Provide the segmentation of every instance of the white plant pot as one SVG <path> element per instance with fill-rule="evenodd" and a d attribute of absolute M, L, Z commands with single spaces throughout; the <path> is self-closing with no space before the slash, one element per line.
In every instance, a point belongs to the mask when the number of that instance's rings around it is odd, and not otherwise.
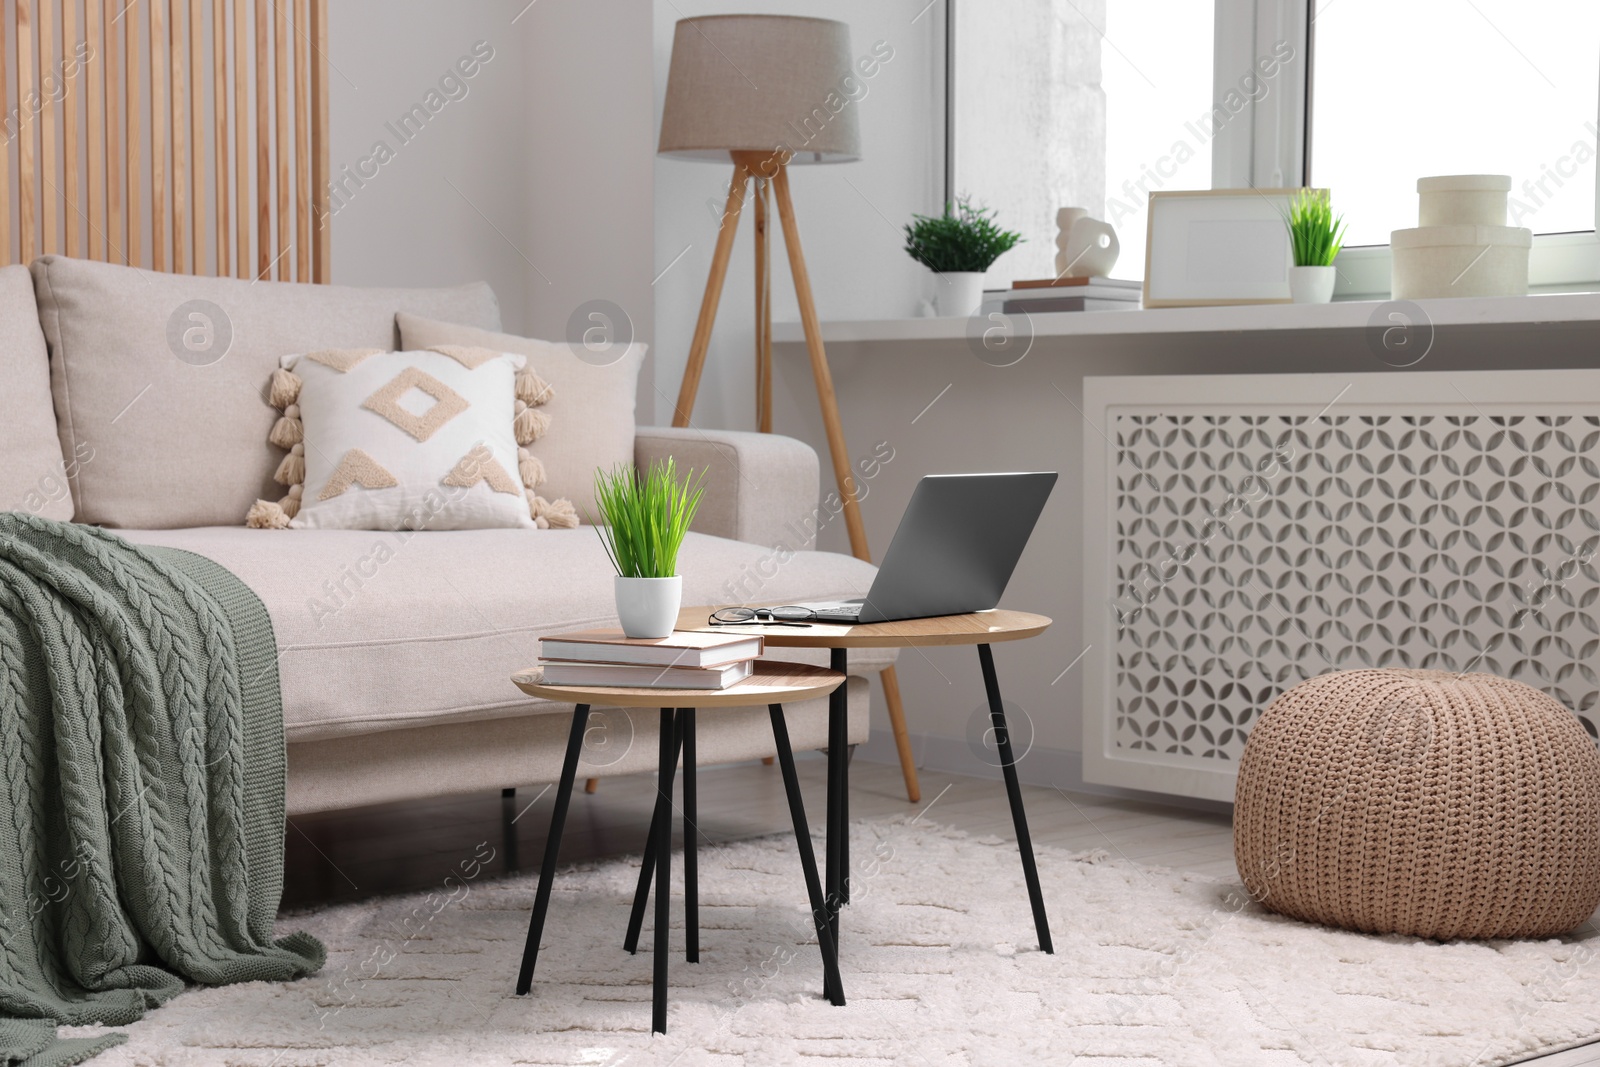
<path fill-rule="evenodd" d="M 1333 294 L 1335 279 L 1335 267 L 1331 266 L 1294 266 L 1289 269 L 1290 290 L 1292 302 L 1298 304 L 1321 304 L 1330 302 Z"/>
<path fill-rule="evenodd" d="M 982 302 L 984 272 L 936 272 L 934 276 L 936 284 L 935 307 L 937 315 L 943 317 L 965 317 L 977 312 Z"/>
<path fill-rule="evenodd" d="M 667 637 L 672 633 L 680 610 L 682 593 L 682 576 L 659 578 L 614 576 L 616 605 L 621 627 L 628 638 L 655 639 Z"/>

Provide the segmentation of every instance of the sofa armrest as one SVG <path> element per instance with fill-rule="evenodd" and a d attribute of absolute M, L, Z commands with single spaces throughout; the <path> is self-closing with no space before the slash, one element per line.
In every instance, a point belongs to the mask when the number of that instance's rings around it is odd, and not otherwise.
<path fill-rule="evenodd" d="M 680 466 L 704 471 L 704 493 L 692 531 L 773 547 L 783 546 L 795 550 L 812 547 L 818 523 L 819 463 L 815 451 L 805 443 L 789 437 L 761 433 L 688 428 L 640 427 L 636 432 L 635 461 L 642 470 L 652 461 L 673 457 Z"/>

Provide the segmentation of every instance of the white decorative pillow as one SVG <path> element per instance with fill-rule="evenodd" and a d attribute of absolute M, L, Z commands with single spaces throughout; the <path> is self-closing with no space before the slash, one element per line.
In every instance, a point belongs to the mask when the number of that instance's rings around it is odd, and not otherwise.
<path fill-rule="evenodd" d="M 584 515 L 597 513 L 593 490 L 595 472 L 634 462 L 636 427 L 635 399 L 646 346 L 637 342 L 592 350 L 584 346 L 519 337 L 415 316 L 401 311 L 396 317 L 403 348 L 414 349 L 460 344 L 525 355 L 529 367 L 553 385 L 556 395 L 544 410 L 555 420 L 551 431 L 530 448 L 548 473 L 545 494 L 570 498 Z"/>
<path fill-rule="evenodd" d="M 273 478 L 289 490 L 281 502 L 258 501 L 247 517 L 247 525 L 258 528 L 436 530 L 577 525 L 576 511 L 568 500 L 548 501 L 534 493 L 545 477 L 541 465 L 525 448 L 548 429 L 549 417 L 538 409 L 552 393 L 548 385 L 527 369 L 522 355 L 464 346 L 440 346 L 429 350 L 386 352 L 373 349 L 328 350 L 284 357 L 270 384 L 269 401 L 282 412 L 268 439 L 287 453 Z"/>

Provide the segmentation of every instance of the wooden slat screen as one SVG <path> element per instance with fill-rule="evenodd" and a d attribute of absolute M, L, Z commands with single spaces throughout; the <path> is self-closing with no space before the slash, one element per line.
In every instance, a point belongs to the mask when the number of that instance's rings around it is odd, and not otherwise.
<path fill-rule="evenodd" d="M 0 0 L 0 204 L 0 264 L 25 263 L 45 252 L 183 273 L 326 282 L 330 273 L 327 0 Z"/>

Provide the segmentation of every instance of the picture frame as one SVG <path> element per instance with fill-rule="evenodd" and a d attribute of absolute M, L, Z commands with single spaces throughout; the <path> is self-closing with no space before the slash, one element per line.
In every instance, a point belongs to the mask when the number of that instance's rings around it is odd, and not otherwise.
<path fill-rule="evenodd" d="M 1288 268 L 1292 265 L 1292 249 L 1285 219 L 1298 188 L 1153 191 L 1149 196 L 1143 307 L 1149 308 L 1291 303 Z"/>

